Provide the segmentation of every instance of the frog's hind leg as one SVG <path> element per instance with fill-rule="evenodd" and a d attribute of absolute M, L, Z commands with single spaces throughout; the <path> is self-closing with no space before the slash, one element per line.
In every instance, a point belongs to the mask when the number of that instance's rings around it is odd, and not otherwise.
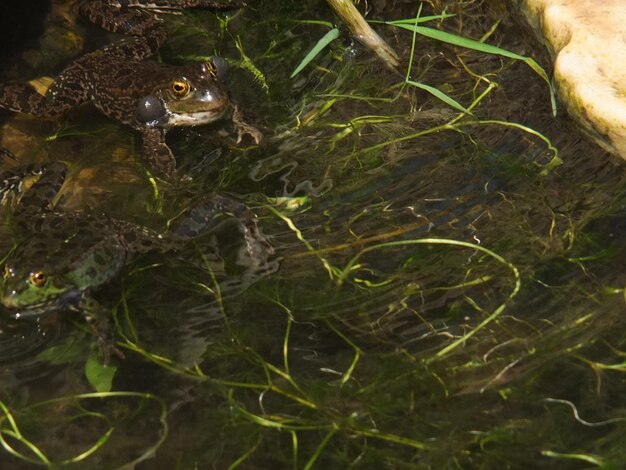
<path fill-rule="evenodd" d="M 154 0 L 150 1 L 146 0 L 127 0 L 128 6 L 146 9 L 150 9 L 156 11 L 163 11 L 187 9 L 206 9 L 212 11 L 228 11 L 241 8 L 246 6 L 246 2 L 242 0 L 226 0 L 222 1 L 202 0 Z"/>
<path fill-rule="evenodd" d="M 188 210 L 171 224 L 168 234 L 169 239 L 174 242 L 190 240 L 205 234 L 214 229 L 228 219 L 233 220 L 237 222 L 244 236 L 246 253 L 251 259 L 262 260 L 268 254 L 272 254 L 274 250 L 269 242 L 259 229 L 256 215 L 248 206 L 233 199 L 215 194 L 209 194 L 196 201 Z"/>
<path fill-rule="evenodd" d="M 121 57 L 130 57 L 139 60 L 155 55 L 167 39 L 167 32 L 161 21 L 154 13 L 167 12 L 175 13 L 185 9 L 207 9 L 211 11 L 228 11 L 244 7 L 246 2 L 239 0 L 212 1 L 208 0 L 111 0 L 105 1 L 87 0 L 80 5 L 80 12 L 93 23 L 108 31 L 137 37 L 136 41 L 115 43 L 103 49 L 108 53 Z"/>
<path fill-rule="evenodd" d="M 80 63 L 69 66 L 58 76 L 47 91 L 45 96 L 41 94 L 29 83 L 15 82 L 8 82 L 0 85 L 0 108 L 22 113 L 30 114 L 42 118 L 49 118 L 56 117 L 88 100 L 87 90 L 77 77 L 81 77 Z"/>
<path fill-rule="evenodd" d="M 63 109 L 59 110 L 55 107 L 51 106 L 46 97 L 40 94 L 29 83 L 12 82 L 0 84 L 0 107 L 12 111 L 34 115 L 38 117 L 53 117 L 62 114 Z"/>
<path fill-rule="evenodd" d="M 111 218 L 110 222 L 113 226 L 116 233 L 120 234 L 120 238 L 125 249 L 130 253 L 144 253 L 152 251 L 156 249 L 160 249 L 164 243 L 164 237 L 157 232 L 146 227 L 141 226 L 125 221 Z"/>
<path fill-rule="evenodd" d="M 87 1 L 81 4 L 79 11 L 93 23 L 108 31 L 138 37 L 132 41 L 121 41 L 108 46 L 103 49 L 106 53 L 119 57 L 141 60 L 156 54 L 161 46 L 167 40 L 167 33 L 160 20 L 153 14 L 136 9 L 129 9 L 126 1 L 122 7 L 121 2 Z"/>

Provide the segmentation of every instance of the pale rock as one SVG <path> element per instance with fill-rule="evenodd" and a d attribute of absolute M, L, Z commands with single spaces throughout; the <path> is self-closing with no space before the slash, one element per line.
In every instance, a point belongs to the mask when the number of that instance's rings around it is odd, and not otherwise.
<path fill-rule="evenodd" d="M 578 120 L 597 142 L 609 151 L 626 159 L 626 39 L 626 0 L 516 0 L 534 28 L 541 36 L 550 49 L 554 59 L 554 78 L 559 92 L 560 102 Z"/>

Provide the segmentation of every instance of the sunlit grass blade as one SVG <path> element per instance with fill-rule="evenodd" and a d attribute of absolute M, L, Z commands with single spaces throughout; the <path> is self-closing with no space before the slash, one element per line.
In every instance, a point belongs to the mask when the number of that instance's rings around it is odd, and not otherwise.
<path fill-rule="evenodd" d="M 354 349 L 355 353 L 354 357 L 349 367 L 345 373 L 344 372 L 341 381 L 342 386 L 351 379 L 355 368 L 359 361 L 362 354 L 362 350 L 355 344 L 351 341 L 342 333 L 338 329 L 334 327 L 332 323 L 326 320 L 326 325 L 333 331 L 343 340 Z"/>
<path fill-rule="evenodd" d="M 498 120 L 481 120 L 476 122 L 468 121 L 461 125 L 468 126 L 474 124 L 480 125 L 484 124 L 493 125 L 498 125 L 508 127 L 516 128 L 522 131 L 538 138 L 544 142 L 553 156 L 548 163 L 541 165 L 542 167 L 541 175 L 546 175 L 555 168 L 560 166 L 564 161 L 560 158 L 558 148 L 554 146 L 550 139 L 543 134 L 527 126 L 517 123 Z"/>
<path fill-rule="evenodd" d="M 312 245 L 305 239 L 301 231 L 298 229 L 290 218 L 284 215 L 273 207 L 268 205 L 268 209 L 285 222 L 291 230 L 295 233 L 296 237 L 303 243 L 309 252 L 316 252 Z M 339 270 L 333 266 L 323 257 L 319 256 L 319 258 L 328 273 L 331 280 L 335 278 L 339 272 Z"/>
<path fill-rule="evenodd" d="M 97 441 L 97 442 L 88 449 L 84 451 L 80 454 L 70 459 L 60 462 L 60 465 L 66 465 L 78 463 L 86 459 L 102 448 L 106 443 L 109 439 L 113 433 L 115 429 L 111 426 Z"/>
<path fill-rule="evenodd" d="M 296 75 L 310 63 L 328 44 L 339 37 L 339 31 L 337 28 L 333 28 L 324 35 L 309 52 L 303 59 L 290 76 L 291 79 Z"/>
<path fill-rule="evenodd" d="M 262 441 L 262 437 L 259 437 L 253 446 L 250 448 L 242 455 L 238 458 L 230 465 L 229 464 L 228 470 L 233 470 L 246 461 L 257 449 Z"/>
<path fill-rule="evenodd" d="M 304 467 L 304 470 L 309 470 L 312 468 L 326 446 L 335 433 L 339 430 L 337 427 L 333 426 L 322 440 L 309 460 Z"/>
<path fill-rule="evenodd" d="M 14 417 L 6 405 L 0 400 L 0 410 L 4 414 L 4 418 L 0 418 L 0 443 L 7 452 L 27 462 L 40 465 L 50 465 L 51 463 L 44 453 L 34 444 L 27 439 L 21 432 Z M 5 438 L 5 435 L 11 437 L 29 449 L 38 459 L 38 460 L 27 457 L 16 450 L 11 446 Z M 11 430 L 5 429 L 3 423 L 4 419 L 8 420 Z"/>
<path fill-rule="evenodd" d="M 439 359 L 445 356 L 461 345 L 465 344 L 467 340 L 494 320 L 498 318 L 516 296 L 521 288 L 521 279 L 519 271 L 517 267 L 496 253 L 480 245 L 458 240 L 448 239 L 426 238 L 424 239 L 402 240 L 382 243 L 364 248 L 351 258 L 339 275 L 338 280 L 340 284 L 344 282 L 352 271 L 358 266 L 358 262 L 362 256 L 371 251 L 392 247 L 418 245 L 446 245 L 472 249 L 483 253 L 511 270 L 513 277 L 514 285 L 512 290 L 503 303 L 491 313 L 484 318 L 480 323 L 460 337 L 456 339 L 440 350 L 425 362 L 431 362 Z"/>
<path fill-rule="evenodd" d="M 458 110 L 467 114 L 472 114 L 470 111 L 448 95 L 436 88 L 432 86 L 410 80 L 406 80 L 406 83 L 426 91 L 447 104 L 452 107 Z"/>
<path fill-rule="evenodd" d="M 434 15 L 426 16 L 415 18 L 409 18 L 391 21 L 386 22 L 386 24 L 397 25 L 410 24 L 412 25 L 416 23 L 424 23 L 430 21 L 447 19 L 448 18 L 454 17 L 457 15 L 447 13 L 443 13 L 438 15 Z"/>
<path fill-rule="evenodd" d="M 498 55 L 524 62 L 545 81 L 549 88 L 553 115 L 556 115 L 556 100 L 553 86 L 545 70 L 533 59 L 495 46 L 471 39 L 466 38 L 446 32 L 423 26 L 419 26 L 411 23 L 388 22 L 388 24 L 411 31 L 435 40 L 485 53 Z"/>
<path fill-rule="evenodd" d="M 26 462 L 53 468 L 57 468 L 81 462 L 103 448 L 115 431 L 116 427 L 112 426 L 99 437 L 94 444 L 84 451 L 68 459 L 55 462 L 50 459 L 33 443 L 26 438 L 20 430 L 15 419 L 5 404 L 0 400 L 0 411 L 4 416 L 0 416 L 0 445 L 10 454 Z M 65 396 L 40 402 L 28 407 L 30 411 L 47 406 L 53 406 L 68 402 L 77 402 L 90 399 L 125 398 L 134 398 L 142 400 L 154 400 L 160 407 L 159 420 L 161 427 L 160 434 L 157 441 L 131 462 L 124 466 L 124 468 L 134 468 L 136 464 L 151 457 L 166 439 L 168 434 L 167 411 L 167 405 L 162 399 L 149 393 L 131 392 L 95 392 Z M 38 459 L 34 459 L 19 452 L 10 445 L 5 436 L 10 437 L 29 449 Z M 93 413 L 80 406 L 79 408 L 82 412 L 81 416 L 89 416 L 106 420 L 105 416 L 98 413 Z M 8 421 L 10 429 L 4 424 L 4 420 Z"/>
<path fill-rule="evenodd" d="M 541 452 L 543 456 L 559 459 L 566 460 L 577 460 L 589 463 L 597 466 L 606 468 L 602 459 L 591 455 L 570 453 L 561 453 L 548 450 L 545 450 Z"/>

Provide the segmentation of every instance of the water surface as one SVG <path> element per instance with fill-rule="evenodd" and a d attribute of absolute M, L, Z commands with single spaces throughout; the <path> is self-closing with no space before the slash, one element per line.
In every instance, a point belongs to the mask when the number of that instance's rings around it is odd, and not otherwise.
<path fill-rule="evenodd" d="M 271 130 L 261 148 L 237 147 L 212 126 L 174 132 L 169 139 L 181 166 L 194 180 L 178 187 L 159 185 L 157 193 L 136 161 L 137 135 L 88 108 L 73 111 L 60 123 L 44 124 L 8 113 L 3 138 L 13 134 L 22 161 L 61 159 L 72 165 L 72 176 L 61 204 L 66 210 L 98 210 L 159 229 L 194 196 L 217 189 L 251 205 L 276 251 L 268 269 L 260 270 L 236 262 L 241 239 L 235 227 L 226 227 L 169 255 L 153 254 L 134 258 L 121 275 L 96 294 L 109 309 L 124 360 L 114 359 L 112 393 L 95 397 L 85 372 L 97 351 L 93 336 L 76 315 L 54 314 L 31 323 L 4 322 L 0 339 L 0 397 L 24 435 L 54 463 L 79 458 L 74 468 L 530 468 L 618 468 L 624 457 L 624 290 L 622 229 L 626 223 L 624 164 L 593 145 L 562 111 L 553 118 L 546 84 L 523 63 L 416 38 L 413 79 L 442 89 L 467 107 L 477 101 L 472 115 L 453 122 L 459 113 L 425 92 L 409 86 L 347 36 L 335 42 L 297 77 L 288 76 L 328 27 L 307 20 L 336 21 L 324 2 L 259 2 L 228 19 L 199 11 L 168 19 L 173 35 L 160 57 L 169 62 L 199 59 L 217 51 L 233 64 L 232 93 Z M 532 56 L 549 69 L 548 57 L 503 1 L 424 2 L 423 17 L 446 9 L 457 16 L 430 25 Z M 370 2 L 370 19 L 395 19 L 415 16 L 416 2 Z M 408 64 L 412 34 L 380 25 L 379 29 Z M 32 460 L 39 458 L 16 439 L 8 418 L 0 427 L 4 440 Z M 27 80 L 35 75 L 21 55 L 7 74 Z M 0 455 L 2 468 L 35 468 L 5 450 Z M 106 39 L 97 29 L 79 21 L 87 45 Z"/>

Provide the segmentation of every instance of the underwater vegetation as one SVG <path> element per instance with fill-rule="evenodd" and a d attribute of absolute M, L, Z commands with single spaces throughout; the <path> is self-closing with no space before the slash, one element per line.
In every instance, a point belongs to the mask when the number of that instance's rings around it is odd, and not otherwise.
<path fill-rule="evenodd" d="M 20 164 L 62 160 L 70 169 L 54 210 L 97 213 L 155 230 L 166 227 L 199 195 L 216 192 L 247 204 L 275 252 L 260 266 L 241 257 L 242 238 L 239 224 L 228 223 L 169 252 L 137 254 L 93 295 L 109 316 L 114 344 L 124 357 L 113 355 L 106 365 L 95 334 L 81 315 L 61 309 L 24 322 L 3 314 L 0 328 L 0 467 L 10 469 L 45 467 L 110 469 L 269 468 L 620 468 L 624 458 L 626 408 L 624 286 L 625 166 L 589 141 L 553 100 L 548 55 L 531 38 L 521 17 L 503 0 L 360 1 L 356 7 L 399 56 L 393 68 L 355 40 L 325 2 L 257 1 L 233 13 L 186 11 L 180 15 L 163 15 L 170 36 L 157 57 L 165 63 L 203 62 L 218 54 L 230 64 L 229 90 L 235 100 L 253 113 L 266 135 L 261 143 L 235 144 L 226 122 L 170 131 L 167 141 L 177 159 L 177 170 L 190 177 L 176 182 L 161 180 L 140 162 L 141 145 L 133 131 L 85 106 L 51 122 L 9 113 L 3 114 L 2 145 L 12 150 Z M 63 66 L 40 61 L 43 39 L 6 59 L 2 80 L 43 80 Z M 50 19 L 47 28 L 67 28 L 87 49 L 100 46 L 111 38 L 84 21 L 57 23 Z M 0 238 L 3 260 L 14 250 L 8 214 Z"/>

